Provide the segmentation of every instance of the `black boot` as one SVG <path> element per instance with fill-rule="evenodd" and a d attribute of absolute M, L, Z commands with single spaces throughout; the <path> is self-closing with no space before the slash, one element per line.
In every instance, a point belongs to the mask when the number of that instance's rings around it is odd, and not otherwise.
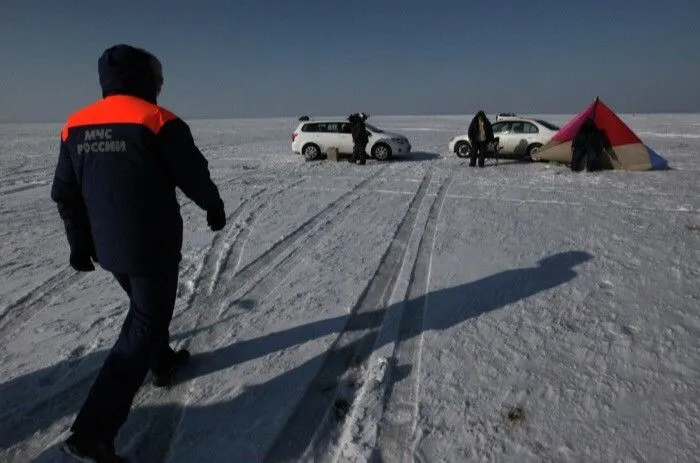
<path fill-rule="evenodd" d="M 72 434 L 60 447 L 61 451 L 79 461 L 97 463 L 126 463 L 128 460 L 120 456 L 115 453 L 114 443 L 109 441 L 101 441 L 81 436 L 77 434 Z"/>
<path fill-rule="evenodd" d="M 169 387 L 172 383 L 174 377 L 181 368 L 188 363 L 190 356 L 189 350 L 181 349 L 175 353 L 171 364 L 166 369 L 161 372 L 153 372 L 153 385 L 160 388 L 165 387 Z"/>

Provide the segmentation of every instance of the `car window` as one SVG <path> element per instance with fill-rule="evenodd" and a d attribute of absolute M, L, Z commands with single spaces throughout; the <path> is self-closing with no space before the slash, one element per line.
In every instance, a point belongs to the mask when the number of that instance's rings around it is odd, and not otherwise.
<path fill-rule="evenodd" d="M 533 124 L 525 121 L 524 125 L 524 129 L 523 133 L 534 134 L 539 132 L 538 127 Z"/>
<path fill-rule="evenodd" d="M 511 122 L 497 122 L 492 125 L 492 129 L 494 133 L 500 133 L 509 131 L 510 129 Z"/>
<path fill-rule="evenodd" d="M 351 132 L 350 124 L 348 123 L 343 123 L 341 127 L 341 133 L 350 134 Z"/>
<path fill-rule="evenodd" d="M 341 133 L 343 123 L 339 122 L 327 122 L 325 123 L 313 123 L 307 124 L 301 128 L 303 132 L 309 132 L 332 133 Z"/>
<path fill-rule="evenodd" d="M 334 122 L 330 122 L 325 124 L 325 132 L 330 133 L 340 133 L 341 131 L 341 123 Z"/>
<path fill-rule="evenodd" d="M 524 122 L 520 121 L 517 121 L 512 123 L 512 132 L 517 134 L 521 134 L 524 133 Z"/>

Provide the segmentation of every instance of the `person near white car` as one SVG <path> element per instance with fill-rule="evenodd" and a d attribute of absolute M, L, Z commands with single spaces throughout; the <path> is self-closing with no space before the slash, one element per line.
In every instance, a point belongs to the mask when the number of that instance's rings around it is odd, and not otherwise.
<path fill-rule="evenodd" d="M 537 151 L 557 133 L 559 127 L 542 119 L 516 116 L 505 116 L 500 114 L 492 125 L 494 138 L 489 145 L 498 139 L 497 151 L 499 157 L 514 157 L 525 160 L 532 160 Z M 453 137 L 448 144 L 448 150 L 463 158 L 471 158 L 472 143 L 468 134 L 464 133 Z"/>
<path fill-rule="evenodd" d="M 301 154 L 308 162 L 318 159 L 333 147 L 338 150 L 339 154 L 349 155 L 353 153 L 354 144 L 350 124 L 347 117 L 339 117 L 335 118 L 304 118 L 292 133 L 292 151 Z M 385 131 L 371 124 L 364 122 L 365 130 L 368 138 L 364 152 L 367 157 L 372 157 L 378 161 L 386 161 L 394 155 L 406 155 L 411 153 L 411 144 L 405 135 Z"/>
<path fill-rule="evenodd" d="M 472 146 L 469 165 L 471 167 L 476 166 L 477 158 L 479 167 L 484 167 L 487 146 L 494 138 L 492 126 L 484 111 L 480 109 L 470 123 L 468 130 L 468 136 Z"/>
<path fill-rule="evenodd" d="M 368 116 L 363 113 L 356 113 L 349 116 L 348 120 L 350 123 L 350 129 L 352 134 L 353 144 L 353 151 L 351 159 L 350 157 L 350 162 L 354 163 L 356 162 L 361 165 L 366 164 L 366 149 L 369 139 L 366 126 L 364 122 Z"/>

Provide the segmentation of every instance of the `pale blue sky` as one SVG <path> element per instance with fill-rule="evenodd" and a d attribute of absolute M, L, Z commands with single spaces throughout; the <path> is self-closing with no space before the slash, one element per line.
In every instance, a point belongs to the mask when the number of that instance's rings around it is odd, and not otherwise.
<path fill-rule="evenodd" d="M 166 83 L 159 103 L 186 118 L 296 116 L 303 114 L 345 114 L 358 110 L 378 114 L 472 114 L 481 107 L 488 112 L 576 113 L 598 95 L 618 112 L 700 112 L 700 34 L 693 31 L 700 20 L 700 0 L 631 0 L 527 1 L 309 0 L 153 1 L 10 1 L 3 4 L 0 20 L 0 121 L 61 121 L 71 111 L 100 97 L 96 61 L 103 50 L 114 43 L 127 43 L 146 48 L 163 60 Z"/>

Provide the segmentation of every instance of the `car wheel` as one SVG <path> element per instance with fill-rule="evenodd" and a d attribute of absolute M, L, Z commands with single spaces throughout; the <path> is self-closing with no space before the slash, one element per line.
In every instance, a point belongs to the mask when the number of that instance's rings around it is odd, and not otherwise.
<path fill-rule="evenodd" d="M 458 142 L 454 149 L 455 153 L 458 157 L 465 158 L 469 157 L 471 152 L 471 146 L 468 142 L 464 141 Z"/>
<path fill-rule="evenodd" d="M 525 158 L 528 160 L 532 161 L 533 159 L 533 155 L 534 155 L 539 151 L 542 146 L 542 145 L 538 143 L 534 143 L 528 147 Z"/>
<path fill-rule="evenodd" d="M 379 143 L 372 148 L 372 156 L 378 160 L 383 161 L 389 158 L 392 154 L 391 149 L 389 146 L 383 143 Z"/>
<path fill-rule="evenodd" d="M 302 150 L 302 154 L 307 161 L 311 161 L 317 159 L 320 155 L 320 148 L 316 145 L 311 143 L 304 146 Z"/>

